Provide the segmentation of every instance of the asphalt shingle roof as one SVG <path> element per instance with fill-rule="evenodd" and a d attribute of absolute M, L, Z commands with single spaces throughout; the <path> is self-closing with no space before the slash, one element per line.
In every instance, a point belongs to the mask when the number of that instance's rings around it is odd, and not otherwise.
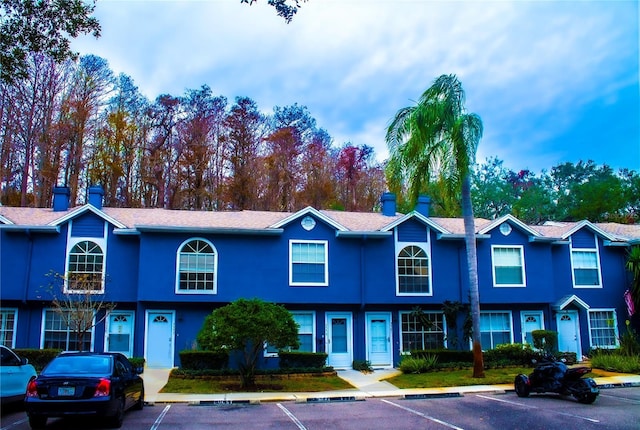
<path fill-rule="evenodd" d="M 102 212 L 130 229 L 145 227 L 193 228 L 198 229 L 203 228 L 265 230 L 295 214 L 290 212 L 250 211 L 202 211 L 172 210 L 153 208 L 117 208 L 103 207 Z M 349 230 L 356 232 L 379 231 L 403 217 L 403 213 L 387 216 L 377 212 L 352 212 L 329 210 L 319 210 L 320 214 Z M 44 226 L 53 224 L 83 207 L 70 208 L 66 211 L 54 211 L 49 208 L 33 208 L 0 206 L 0 225 L 6 220 L 18 226 Z M 618 241 L 640 240 L 640 224 L 628 225 L 613 223 L 593 223 L 593 225 Z M 580 223 L 574 222 L 551 222 L 544 225 L 529 226 L 533 230 L 537 231 L 544 237 L 560 238 Z M 464 234 L 463 218 L 451 218 L 431 217 L 428 219 L 452 234 Z M 481 230 L 494 221 L 479 218 L 475 219 L 476 232 Z"/>

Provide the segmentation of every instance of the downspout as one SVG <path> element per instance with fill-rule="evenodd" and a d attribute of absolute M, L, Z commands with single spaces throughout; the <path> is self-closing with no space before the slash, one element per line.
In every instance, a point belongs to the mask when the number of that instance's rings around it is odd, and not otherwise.
<path fill-rule="evenodd" d="M 30 272 L 31 272 L 30 268 L 32 260 L 33 244 L 33 238 L 30 230 L 26 228 L 26 234 L 29 241 L 29 245 L 27 253 L 27 257 L 26 261 L 27 263 L 25 271 L 25 285 L 22 303 L 26 305 L 28 297 L 28 290 L 30 283 Z"/>
<path fill-rule="evenodd" d="M 27 261 L 25 279 L 25 284 L 23 300 L 23 303 L 26 307 L 28 296 L 28 290 L 30 283 L 30 270 L 32 262 L 33 244 L 33 238 L 29 229 L 27 229 L 26 232 L 29 242 L 27 257 Z M 26 345 L 29 346 L 30 344 L 31 330 L 31 321 L 32 323 L 31 313 L 29 312 L 29 317 L 27 320 L 27 341 Z M 40 347 L 40 345 L 37 346 Z"/>
<path fill-rule="evenodd" d="M 366 269 L 365 271 L 365 243 L 367 239 L 366 233 L 361 241 L 360 260 L 361 260 L 360 265 L 360 283 L 361 297 L 360 310 L 364 310 L 365 306 L 365 295 L 366 291 L 365 278 Z"/>

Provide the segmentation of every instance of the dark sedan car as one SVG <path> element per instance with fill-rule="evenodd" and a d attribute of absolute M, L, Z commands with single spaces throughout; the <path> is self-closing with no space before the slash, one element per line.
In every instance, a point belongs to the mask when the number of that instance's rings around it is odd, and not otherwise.
<path fill-rule="evenodd" d="M 81 352 L 77 353 L 62 353 L 51 361 L 43 370 L 37 378 L 32 379 L 28 385 L 25 400 L 25 407 L 31 428 L 44 428 L 49 417 L 57 417 L 91 415 L 106 417 L 111 427 L 118 428 L 122 425 L 124 413 L 128 408 L 142 409 L 144 404 L 144 387 L 142 379 L 139 375 L 142 369 L 135 369 L 124 355 L 117 353 L 102 353 Z"/>

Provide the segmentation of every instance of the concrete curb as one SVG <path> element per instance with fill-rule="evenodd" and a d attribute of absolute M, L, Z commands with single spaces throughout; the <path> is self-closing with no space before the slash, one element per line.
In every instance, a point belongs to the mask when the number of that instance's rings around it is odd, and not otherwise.
<path fill-rule="evenodd" d="M 160 389 L 165 385 L 168 378 L 169 370 L 157 372 L 149 372 L 145 381 L 145 387 L 149 389 L 145 398 L 145 405 L 152 406 L 156 404 L 181 403 L 193 406 L 258 405 L 262 403 L 271 402 L 320 403 L 362 401 L 371 398 L 384 398 L 421 399 L 455 397 L 461 397 L 474 394 L 505 394 L 514 392 L 513 384 L 481 385 L 450 387 L 405 389 L 399 389 L 383 380 L 398 371 L 393 369 L 375 371 L 375 374 L 362 374 L 356 371 L 339 371 L 338 375 L 352 384 L 354 389 L 320 392 L 268 393 L 264 392 L 258 393 L 187 394 L 169 393 L 159 393 Z M 619 374 L 612 376 L 593 378 L 600 389 L 631 387 L 640 387 L 640 375 Z"/>

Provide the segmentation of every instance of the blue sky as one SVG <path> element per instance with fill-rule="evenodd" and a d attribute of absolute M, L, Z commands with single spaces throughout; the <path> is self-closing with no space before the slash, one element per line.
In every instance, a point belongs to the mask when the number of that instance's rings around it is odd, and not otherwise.
<path fill-rule="evenodd" d="M 308 0 L 288 25 L 262 0 L 250 7 L 237 0 L 134 1 L 130 0 L 98 0 L 95 13 L 102 26 L 102 38 L 82 36 L 71 45 L 82 54 L 95 54 L 108 60 L 113 72 L 129 74 L 144 95 L 152 100 L 165 93 L 177 96 L 206 84 L 232 102 L 236 96 L 251 96 L 263 111 L 296 103 L 307 106 L 317 123 L 333 136 L 336 147 L 346 142 L 374 147 L 379 161 L 387 158 L 384 131 L 398 108 L 413 104 L 439 74 L 457 74 L 467 92 L 467 109 L 480 115 L 486 128 L 477 155 L 479 163 L 491 156 L 499 157 L 509 169 L 541 171 L 561 163 L 592 159 L 597 163 L 640 171 L 639 7 L 637 1 L 491 1 L 359 0 Z"/>

